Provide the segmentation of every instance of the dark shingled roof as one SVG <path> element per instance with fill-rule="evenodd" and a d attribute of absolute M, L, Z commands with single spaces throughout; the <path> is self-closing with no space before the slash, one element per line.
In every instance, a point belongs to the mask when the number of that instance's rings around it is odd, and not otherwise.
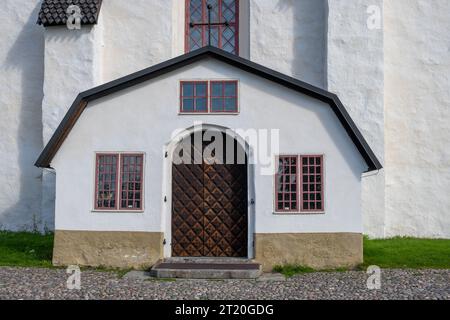
<path fill-rule="evenodd" d="M 99 16 L 100 10 L 102 4 L 102 0 L 43 0 L 37 23 L 40 25 L 48 26 L 52 26 L 65 25 L 67 21 L 67 8 L 71 5 L 77 5 L 81 8 L 82 18 L 81 20 L 83 25 L 89 25 L 96 24 Z"/>

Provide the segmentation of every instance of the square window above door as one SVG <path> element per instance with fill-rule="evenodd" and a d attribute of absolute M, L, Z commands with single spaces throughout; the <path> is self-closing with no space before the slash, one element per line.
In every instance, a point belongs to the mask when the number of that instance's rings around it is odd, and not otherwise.
<path fill-rule="evenodd" d="M 238 80 L 213 80 L 211 81 L 180 81 L 180 113 L 185 113 L 190 114 L 194 113 L 207 114 L 237 114 L 239 111 L 239 99 Z"/>
<path fill-rule="evenodd" d="M 210 87 L 211 97 L 211 112 L 217 112 L 224 113 L 229 112 L 234 113 L 238 112 L 238 86 L 237 81 L 211 81 Z"/>
<path fill-rule="evenodd" d="M 181 92 L 180 95 L 180 99 L 181 107 L 180 111 L 183 113 L 208 113 L 208 81 L 182 81 L 180 87 Z"/>

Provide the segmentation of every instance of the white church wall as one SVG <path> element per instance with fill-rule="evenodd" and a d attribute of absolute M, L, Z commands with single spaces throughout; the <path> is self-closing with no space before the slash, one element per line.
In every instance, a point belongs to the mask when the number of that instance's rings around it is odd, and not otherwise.
<path fill-rule="evenodd" d="M 324 88 L 326 83 L 326 16 L 327 8 L 325 0 L 305 0 L 301 1 L 289 0 L 250 0 L 250 59 L 253 61 L 320 87 Z"/>
<path fill-rule="evenodd" d="M 82 26 L 81 30 L 69 30 L 66 26 L 49 27 L 45 28 L 45 65 L 44 98 L 42 104 L 42 120 L 44 145 L 48 142 L 78 94 L 83 91 L 96 86 L 102 83 L 102 35 L 103 31 L 101 18 L 96 26 Z M 49 228 L 53 228 L 55 192 L 55 173 L 44 169 L 42 180 L 42 214 L 50 224 Z"/>
<path fill-rule="evenodd" d="M 164 192 L 170 164 L 165 163 L 165 146 L 170 142 L 173 131 L 192 127 L 195 121 L 236 129 L 280 129 L 281 142 L 280 154 L 325 154 L 326 214 L 300 215 L 274 215 L 273 204 L 274 195 L 273 176 L 261 176 L 259 164 L 255 169 L 255 178 L 249 196 L 255 199 L 256 224 L 254 229 L 257 233 L 322 232 L 362 232 L 361 207 L 361 173 L 367 166 L 329 106 L 325 104 L 219 62 L 208 60 L 193 65 L 138 86 L 91 103 L 86 109 L 52 162 L 57 172 L 56 230 L 109 231 L 167 231 L 166 222 L 170 217 L 170 192 Z M 95 153 L 108 151 L 135 152 L 145 152 L 145 212 L 139 213 L 93 212 L 95 171 Z M 240 79 L 240 103 L 241 111 L 239 115 L 208 115 L 204 116 L 178 115 L 179 105 L 179 80 L 200 79 Z M 166 204 L 163 200 L 165 196 L 169 197 Z"/>
<path fill-rule="evenodd" d="M 173 21 L 178 19 L 179 13 L 178 2 L 181 8 L 184 8 L 183 1 L 179 0 L 158 1 L 138 0 L 133 0 L 132 4 L 127 1 L 119 0 L 103 1 L 101 12 L 104 20 L 104 44 L 103 63 L 105 67 L 103 74 L 104 81 L 110 81 L 172 58 L 177 49 L 177 42 L 173 40 L 173 31 L 177 25 L 184 25 L 184 20 L 173 26 Z"/>
<path fill-rule="evenodd" d="M 395 0 L 397 1 L 385 1 L 385 43 L 386 127 L 386 194 L 387 236 L 402 235 L 425 237 L 450 237 L 450 152 L 450 22 L 450 2 L 445 0 L 425 1 Z"/>
<path fill-rule="evenodd" d="M 40 213 L 41 185 L 41 170 L 34 167 L 34 162 L 42 149 L 41 105 L 43 94 L 42 89 L 44 73 L 44 54 L 44 33 L 42 28 L 36 25 L 37 16 L 40 8 L 40 1 L 36 0 L 19 1 L 15 0 L 3 0 L 0 12 L 0 28 L 2 33 L 0 47 L 0 106 L 1 110 L 0 123 L 0 229 L 16 230 L 43 230 L 46 223 L 42 218 Z"/>
<path fill-rule="evenodd" d="M 337 94 L 341 99 L 377 156 L 384 165 L 385 152 L 384 129 L 385 125 L 384 108 L 384 65 L 382 20 L 383 8 L 383 0 L 358 0 L 350 1 L 328 0 L 327 69 L 327 80 L 328 90 Z M 362 195 L 364 222 L 364 233 L 374 237 L 385 237 L 385 178 L 384 169 L 377 175 L 371 175 L 363 178 L 363 191 Z M 368 19 L 376 18 L 372 10 L 379 13 L 379 26 L 376 21 Z"/>

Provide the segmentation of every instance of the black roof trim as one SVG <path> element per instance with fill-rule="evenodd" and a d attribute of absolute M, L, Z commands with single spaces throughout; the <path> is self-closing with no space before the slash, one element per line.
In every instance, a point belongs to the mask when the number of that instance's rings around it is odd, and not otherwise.
<path fill-rule="evenodd" d="M 219 49 L 212 47 L 205 47 L 191 52 L 105 84 L 79 94 L 47 145 L 41 154 L 35 165 L 42 168 L 50 168 L 51 161 L 88 103 L 92 101 L 136 85 L 195 62 L 201 60 L 206 57 L 211 57 L 243 70 L 259 76 L 329 104 L 357 148 L 368 165 L 368 171 L 382 170 L 382 166 L 338 97 L 334 94 L 322 89 L 270 69 Z"/>

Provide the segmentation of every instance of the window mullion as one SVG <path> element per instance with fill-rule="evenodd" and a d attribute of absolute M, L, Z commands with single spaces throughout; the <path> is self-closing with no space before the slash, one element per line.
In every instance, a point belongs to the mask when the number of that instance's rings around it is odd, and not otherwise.
<path fill-rule="evenodd" d="M 222 48 L 222 38 L 223 26 L 219 25 L 217 29 L 218 33 L 218 47 L 221 48 Z M 222 19 L 222 0 L 218 0 L 218 22 L 221 23 Z"/>
<path fill-rule="evenodd" d="M 117 198 L 116 210 L 120 210 L 121 206 L 121 202 L 122 188 L 121 189 L 122 183 L 122 154 L 117 154 L 118 161 L 117 174 L 117 188 L 116 186 L 117 193 L 118 193 L 116 198 Z"/>
<path fill-rule="evenodd" d="M 298 155 L 297 158 L 297 178 L 298 186 L 296 191 L 297 195 L 297 209 L 300 213 L 302 210 L 302 208 L 301 203 L 303 195 L 302 192 L 303 181 L 302 180 L 301 161 L 301 155 Z"/>
<path fill-rule="evenodd" d="M 209 81 L 206 81 L 207 85 L 206 91 L 207 109 L 207 113 L 211 113 L 212 109 L 211 103 L 212 95 L 211 81 L 207 80 Z"/>
<path fill-rule="evenodd" d="M 207 0 L 202 0 L 202 22 L 203 24 L 206 20 L 207 22 L 207 4 L 208 6 Z M 207 30 L 206 26 L 202 26 L 202 46 L 206 46 L 207 42 Z"/>
<path fill-rule="evenodd" d="M 222 98 L 221 96 L 222 103 L 222 110 L 220 111 L 225 112 L 226 108 L 225 107 L 225 81 L 223 81 L 221 82 L 222 86 Z"/>

